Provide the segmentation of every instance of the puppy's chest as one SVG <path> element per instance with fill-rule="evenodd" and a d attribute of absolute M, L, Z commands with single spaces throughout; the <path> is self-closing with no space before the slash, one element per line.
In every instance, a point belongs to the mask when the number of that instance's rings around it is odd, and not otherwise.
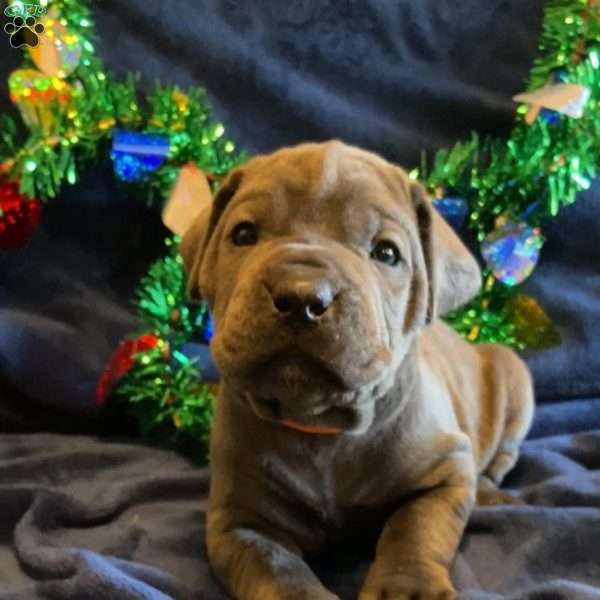
<path fill-rule="evenodd" d="M 273 495 L 273 499 L 278 498 L 290 513 L 299 516 L 303 523 L 310 521 L 313 534 L 317 528 L 327 538 L 346 538 L 354 534 L 358 537 L 382 523 L 393 509 L 410 490 L 414 473 L 404 467 L 406 462 L 401 458 L 407 447 L 399 440 L 386 444 L 374 444 L 364 447 L 354 445 L 350 448 L 343 443 L 327 445 L 310 440 L 296 446 L 293 451 L 264 455 L 260 460 L 260 470 L 265 485 Z"/>

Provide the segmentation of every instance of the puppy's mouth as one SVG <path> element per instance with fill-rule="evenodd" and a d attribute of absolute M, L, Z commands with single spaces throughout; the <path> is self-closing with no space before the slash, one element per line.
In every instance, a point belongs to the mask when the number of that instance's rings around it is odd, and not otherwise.
<path fill-rule="evenodd" d="M 316 389 L 324 391 L 348 391 L 349 387 L 345 382 L 343 378 L 332 366 L 327 364 L 319 358 L 296 349 L 292 349 L 273 357 L 261 365 L 261 372 L 265 374 L 273 387 L 293 395 L 297 393 L 306 393 Z"/>
<path fill-rule="evenodd" d="M 260 374 L 255 380 L 251 392 L 246 389 L 246 398 L 254 412 L 261 418 L 276 422 L 285 427 L 304 433 L 311 434 L 331 435 L 358 428 L 362 419 L 359 408 L 352 405 L 355 393 L 334 370 L 315 357 L 295 350 L 283 353 L 267 361 L 257 370 Z"/>
<path fill-rule="evenodd" d="M 329 365 L 315 354 L 306 352 L 294 347 L 272 354 L 272 355 L 246 372 L 244 377 L 246 388 L 252 391 L 252 395 L 260 398 L 281 400 L 281 416 L 285 418 L 286 408 L 303 406 L 309 412 L 323 410 L 336 398 L 353 392 L 352 386 L 348 385 L 334 366 Z"/>
<path fill-rule="evenodd" d="M 340 406 L 320 407 L 310 410 L 299 411 L 287 409 L 281 400 L 273 397 L 269 398 L 257 396 L 247 393 L 246 397 L 254 412 L 261 418 L 275 422 L 282 426 L 295 431 L 307 434 L 324 435 L 333 435 L 357 428 L 360 420 L 358 411 L 350 407 Z"/>

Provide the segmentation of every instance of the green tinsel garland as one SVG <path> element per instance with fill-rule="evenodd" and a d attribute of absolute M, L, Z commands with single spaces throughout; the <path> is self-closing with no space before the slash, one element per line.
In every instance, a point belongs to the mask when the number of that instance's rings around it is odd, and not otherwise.
<path fill-rule="evenodd" d="M 578 192 L 589 188 L 599 166 L 600 134 L 600 111 L 597 106 L 600 95 L 600 8 L 595 0 L 553 0 L 546 6 L 539 46 L 540 53 L 532 68 L 527 91 L 537 90 L 556 80 L 584 85 L 591 93 L 585 112 L 579 120 L 562 115 L 555 123 L 538 118 L 529 126 L 524 117 L 529 107 L 523 104 L 517 108 L 517 123 L 508 140 L 487 139 L 482 142 L 475 133 L 469 141 L 457 144 L 451 151 L 440 150 L 434 158 L 432 167 L 428 169 L 425 158 L 421 168 L 412 172 L 413 177 L 421 179 L 433 194 L 440 187 L 451 194 L 467 198 L 471 206 L 468 225 L 480 243 L 494 229 L 496 219 L 501 216 L 509 221 L 525 220 L 520 216 L 533 204 L 538 203 L 526 218 L 527 224 L 536 227 L 557 215 L 561 207 L 574 203 Z M 532 304 L 532 299 L 520 295 L 519 286 L 508 286 L 496 280 L 489 269 L 484 269 L 484 290 L 471 303 L 448 317 L 450 324 L 468 339 L 475 342 L 499 342 L 518 348 L 541 347 L 558 343 L 558 334 L 539 306 Z M 531 308 L 528 313 L 530 320 L 515 318 L 515 307 L 520 302 Z"/>
<path fill-rule="evenodd" d="M 179 350 L 185 342 L 191 339 L 201 339 L 209 327 L 209 314 L 205 303 L 190 304 L 185 293 L 186 281 L 181 258 L 178 252 L 178 238 L 168 238 L 166 242 L 169 252 L 166 257 L 156 262 L 142 280 L 136 298 L 138 314 L 144 330 L 157 337 L 157 347 L 136 354 L 134 358 L 136 365 L 119 382 L 116 389 L 119 396 L 130 403 L 144 436 L 185 453 L 195 460 L 204 460 L 212 414 L 212 403 L 215 389 L 204 384 L 198 366 Z"/>
<path fill-rule="evenodd" d="M 171 251 L 166 257 L 153 264 L 148 273 L 142 280 L 138 289 L 136 301 L 139 317 L 146 331 L 150 331 L 163 338 L 169 340 L 171 344 L 178 346 L 191 339 L 198 333 L 205 330 L 209 316 L 207 308 L 205 303 L 190 304 L 186 296 L 186 280 L 181 257 L 178 252 L 178 237 L 166 239 L 167 248 Z"/>
<path fill-rule="evenodd" d="M 135 416 L 142 436 L 152 443 L 178 450 L 200 464 L 205 461 L 208 448 L 208 440 L 212 419 L 212 410 L 215 388 L 202 383 L 201 375 L 195 364 L 180 352 L 171 350 L 167 342 L 160 340 L 155 348 L 137 353 L 135 357 L 135 366 L 119 383 L 117 393 L 128 404 L 118 403 L 118 407 L 126 407 Z"/>
<path fill-rule="evenodd" d="M 51 126 L 43 123 L 26 131 L 11 116 L 3 115 L 0 124 L 0 172 L 19 182 L 22 194 L 46 201 L 57 194 L 64 183 L 75 184 L 80 171 L 108 152 L 108 143 L 118 127 L 168 136 L 170 144 L 168 159 L 163 167 L 132 186 L 133 190 L 150 204 L 167 197 L 182 165 L 192 162 L 208 173 L 223 175 L 237 164 L 245 160 L 245 155 L 237 152 L 234 143 L 225 137 L 223 124 L 211 120 L 211 110 L 205 90 L 198 88 L 184 93 L 175 86 L 156 86 L 147 98 L 140 92 L 137 77 L 131 75 L 122 83 L 106 72 L 101 60 L 96 56 L 93 41 L 95 34 L 88 2 L 81 0 L 51 0 L 40 4 L 58 13 L 60 23 L 71 33 L 78 36 L 81 55 L 78 65 L 63 81 L 71 91 L 71 99 L 66 105 L 55 102 L 40 103 L 41 109 L 53 117 Z M 35 70 L 31 57 L 25 50 L 22 69 Z M 19 79 L 11 76 L 9 83 L 10 92 L 21 91 Z"/>
<path fill-rule="evenodd" d="M 579 190 L 586 189 L 597 172 L 600 140 L 600 117 L 598 109 L 600 94 L 600 31 L 599 8 L 594 0 L 551 0 L 546 7 L 539 55 L 531 72 L 527 90 L 537 90 L 556 79 L 584 85 L 592 92 L 583 117 L 577 120 L 562 115 L 554 124 L 538 118 L 529 126 L 523 118 L 529 107 L 518 106 L 516 124 L 508 140 L 482 139 L 477 135 L 449 150 L 442 150 L 411 172 L 411 177 L 420 179 L 435 196 L 458 196 L 470 202 L 468 225 L 480 243 L 496 227 L 497 219 L 523 221 L 536 228 L 557 214 L 561 207 L 573 202 Z M 79 171 L 108 149 L 108 143 L 116 127 L 169 137 L 170 147 L 166 163 L 141 181 L 129 185 L 154 206 L 169 197 L 181 167 L 190 161 L 213 176 L 213 184 L 246 156 L 236 154 L 234 144 L 225 138 L 223 124 L 212 122 L 205 92 L 200 89 L 185 94 L 173 86 L 158 86 L 143 103 L 135 77 L 119 83 L 105 70 L 93 47 L 94 28 L 87 2 L 80 0 L 50 0 L 47 5 L 58 12 L 62 25 L 79 36 L 82 52 L 79 65 L 65 80 L 72 85 L 72 98 L 66 107 L 57 103 L 49 107 L 54 119 L 53 127 L 31 127 L 23 144 L 24 130 L 9 116 L 0 117 L 0 171 L 19 181 L 24 195 L 53 198 L 64 182 L 75 184 Z M 188 304 L 185 294 L 185 279 L 175 240 L 168 240 L 169 255 L 154 265 L 140 284 L 137 301 L 142 331 L 156 338 L 156 346 L 132 355 L 133 366 L 117 383 L 115 391 L 135 411 L 143 433 L 152 438 L 199 456 L 204 451 L 211 418 L 211 390 L 202 384 L 199 368 L 180 351 L 183 342 L 200 340 L 206 335 L 207 315 L 205 306 Z M 520 348 L 557 343 L 557 334 L 541 308 L 515 286 L 510 287 L 496 280 L 487 268 L 482 292 L 471 304 L 449 316 L 448 321 L 472 342 L 497 341 Z M 24 68 L 34 68 L 30 57 L 26 54 Z"/>
<path fill-rule="evenodd" d="M 48 9 L 56 11 L 61 24 L 70 32 L 79 35 L 81 56 L 78 66 L 63 81 L 74 90 L 67 106 L 52 101 L 41 108 L 51 115 L 50 123 L 27 128 L 8 115 L 0 116 L 0 172 L 19 182 L 21 193 L 28 197 L 37 197 L 46 202 L 57 194 L 64 183 L 75 184 L 81 170 L 109 152 L 109 143 L 116 128 L 125 128 L 168 137 L 169 153 L 165 164 L 139 182 L 128 183 L 132 192 L 158 208 L 171 191 L 182 166 L 192 163 L 213 177 L 213 185 L 232 168 L 245 160 L 245 155 L 236 151 L 234 143 L 225 136 L 223 124 L 213 120 L 206 92 L 199 87 L 185 93 L 173 86 L 156 86 L 146 99 L 140 91 L 136 76 L 130 76 L 123 82 L 116 81 L 95 54 L 93 21 L 86 2 L 79 0 L 55 0 L 47 3 Z M 136 301 L 142 330 L 156 336 L 156 347 L 132 355 L 133 366 L 119 381 L 113 391 L 121 401 L 117 406 L 134 414 L 145 437 L 185 452 L 197 460 L 203 460 L 211 420 L 214 389 L 203 384 L 200 370 L 178 349 L 186 340 L 204 335 L 209 320 L 205 304 L 191 305 L 185 298 L 185 278 L 175 239 L 166 240 L 169 254 L 152 266 L 141 282 Z M 36 69 L 29 54 L 25 51 L 22 69 Z"/>

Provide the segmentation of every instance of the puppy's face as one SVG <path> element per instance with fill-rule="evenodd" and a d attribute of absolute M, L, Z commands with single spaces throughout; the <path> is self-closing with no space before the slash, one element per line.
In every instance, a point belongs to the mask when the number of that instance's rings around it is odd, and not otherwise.
<path fill-rule="evenodd" d="M 441 308 L 446 311 L 467 300 L 480 284 L 477 265 L 457 239 L 432 210 L 421 188 L 410 182 L 402 171 L 374 155 L 336 142 L 305 145 L 256 158 L 230 175 L 218 194 L 209 218 L 201 216 L 182 243 L 182 253 L 190 271 L 190 291 L 207 299 L 216 324 L 211 349 L 222 376 L 261 418 L 284 421 L 302 426 L 361 431 L 370 426 L 376 401 L 387 391 L 416 331 Z M 451 239 L 440 250 L 437 229 Z M 446 286 L 449 271 L 454 273 L 455 281 Z"/>

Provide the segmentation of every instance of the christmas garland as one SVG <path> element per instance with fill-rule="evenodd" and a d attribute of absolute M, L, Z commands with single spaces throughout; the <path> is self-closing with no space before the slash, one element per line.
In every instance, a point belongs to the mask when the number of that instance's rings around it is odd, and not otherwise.
<path fill-rule="evenodd" d="M 514 96 L 522 101 L 517 110 L 517 122 L 508 140 L 490 139 L 481 141 L 476 134 L 467 142 L 458 144 L 451 150 L 437 152 L 430 169 L 426 163 L 412 175 L 421 179 L 435 196 L 443 212 L 451 219 L 468 217 L 468 226 L 481 244 L 481 255 L 485 262 L 483 291 L 472 303 L 448 317 L 448 321 L 469 340 L 475 342 L 500 342 L 519 349 L 544 347 L 559 343 L 560 339 L 549 318 L 535 300 L 519 291 L 519 285 L 534 271 L 544 239 L 541 226 L 558 214 L 560 208 L 573 203 L 579 191 L 588 189 L 599 168 L 600 130 L 600 3 L 596 0 L 552 0 L 546 6 L 539 45 L 540 54 L 533 65 L 527 88 L 529 93 Z"/>
<path fill-rule="evenodd" d="M 600 123 L 598 103 L 600 96 L 600 8 L 595 0 L 550 0 L 545 11 L 539 54 L 530 76 L 526 94 L 520 94 L 515 127 L 507 140 L 483 139 L 474 134 L 471 139 L 424 160 L 410 175 L 427 185 L 436 207 L 457 231 L 467 226 L 481 245 L 485 282 L 481 293 L 471 304 L 447 317 L 449 322 L 471 342 L 499 342 L 518 348 L 547 346 L 559 342 L 557 333 L 538 302 L 520 291 L 520 285 L 535 268 L 544 239 L 541 227 L 565 205 L 572 203 L 580 190 L 588 188 L 599 167 Z M 9 77 L 10 97 L 21 112 L 22 123 L 2 115 L 0 127 L 0 249 L 22 245 L 34 231 L 42 204 L 56 195 L 63 183 L 75 184 L 80 171 L 104 153 L 112 157 L 116 176 L 150 205 L 159 206 L 174 193 L 194 197 L 208 181 L 212 189 L 232 167 L 246 159 L 224 135 L 223 125 L 212 121 L 205 91 L 198 89 L 185 93 L 175 87 L 159 86 L 144 100 L 134 76 L 121 83 L 108 74 L 94 51 L 94 30 L 89 8 L 84 0 L 50 0 L 36 4 L 12 3 L 10 15 L 34 13 L 43 27 L 39 46 L 25 48 L 24 66 Z M 100 405 L 112 394 L 135 412 L 143 434 L 203 460 L 210 425 L 213 390 L 203 382 L 199 369 L 184 348 L 189 341 L 208 343 L 213 328 L 205 304 L 192 304 L 185 297 L 185 277 L 175 238 L 169 238 L 167 256 L 153 265 L 140 285 L 136 301 L 143 334 L 123 342 L 112 357 L 97 387 Z"/>
<path fill-rule="evenodd" d="M 7 115 L 0 116 L 0 249 L 21 247 L 33 235 L 43 205 L 56 196 L 63 184 L 76 184 L 80 172 L 105 155 L 111 156 L 116 177 L 149 205 L 159 208 L 178 183 L 189 182 L 193 186 L 206 179 L 211 187 L 245 157 L 225 135 L 224 125 L 211 119 L 211 110 L 204 89 L 198 88 L 185 93 L 174 86 L 158 86 L 145 98 L 134 75 L 123 82 L 115 80 L 95 53 L 93 20 L 85 0 L 51 0 L 34 4 L 10 3 L 5 15 L 11 20 L 34 16 L 43 29 L 36 46 L 24 44 L 24 65 L 9 76 L 9 95 L 21 114 L 21 123 Z M 204 384 L 197 366 L 179 349 L 188 336 L 208 342 L 212 325 L 204 304 L 189 305 L 184 298 L 185 279 L 175 239 L 166 240 L 170 254 L 153 266 L 142 281 L 137 303 L 144 335 L 122 342 L 98 382 L 97 399 L 100 406 L 113 394 L 122 401 L 112 405 L 112 410 L 131 410 L 138 420 L 142 435 L 203 459 L 212 411 L 213 388 Z"/>

